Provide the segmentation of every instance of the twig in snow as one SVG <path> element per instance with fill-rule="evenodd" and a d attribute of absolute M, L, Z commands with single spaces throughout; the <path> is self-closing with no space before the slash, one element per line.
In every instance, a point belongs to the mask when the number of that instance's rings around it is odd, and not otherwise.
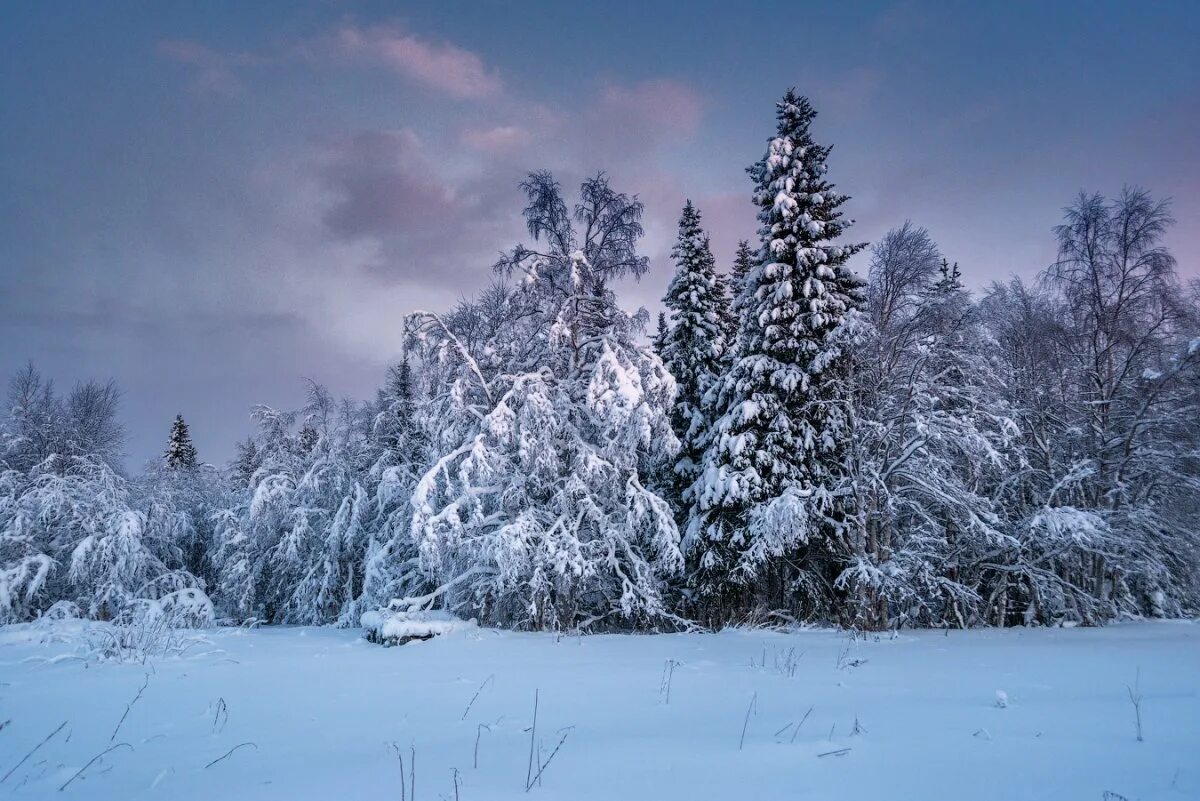
<path fill-rule="evenodd" d="M 477 770 L 478 764 L 478 751 L 481 734 L 483 730 L 491 731 L 490 726 L 481 723 L 477 725 L 477 734 L 475 740 L 473 763 L 473 768 Z"/>
<path fill-rule="evenodd" d="M 866 733 L 866 729 L 861 726 L 858 718 L 856 714 L 850 736 L 855 736 Z"/>
<path fill-rule="evenodd" d="M 552 761 L 554 757 L 558 752 L 570 733 L 574 726 L 562 730 L 563 734 L 559 741 L 549 756 L 539 767 L 531 782 L 527 783 L 526 792 L 530 790 L 534 784 L 539 783 L 542 774 Z"/>
<path fill-rule="evenodd" d="M 93 764 L 104 756 L 113 751 L 123 747 L 133 751 L 133 746 L 126 742 L 122 742 L 108 747 L 103 751 L 96 755 L 90 760 L 62 785 L 58 789 L 60 792 L 65 790 L 74 780 L 78 778 Z"/>
<path fill-rule="evenodd" d="M 789 678 L 794 678 L 797 672 L 800 659 L 804 656 L 804 652 L 797 653 L 795 647 L 790 647 L 786 651 L 780 652 L 777 647 L 774 651 L 774 666 L 776 671 Z"/>
<path fill-rule="evenodd" d="M 1135 679 L 1135 683 L 1133 687 L 1127 687 L 1129 698 L 1135 710 L 1136 738 L 1138 742 L 1144 741 L 1140 705 L 1143 698 L 1139 688 L 1140 682 L 1140 668 L 1139 666 Z"/>
<path fill-rule="evenodd" d="M 454 789 L 454 795 L 455 801 L 459 801 L 459 772 L 457 768 L 451 768 L 452 772 L 452 777 Z"/>
<path fill-rule="evenodd" d="M 150 679 L 150 674 L 147 672 L 143 683 L 133 698 L 127 705 L 110 738 L 110 745 L 114 742 L 116 736 L 132 708 L 140 698 L 147 687 Z"/>
<path fill-rule="evenodd" d="M 800 729 L 813 710 L 815 705 L 811 705 L 801 720 L 796 726 L 793 732 L 790 742 L 794 743 Z"/>
<path fill-rule="evenodd" d="M 668 659 L 664 664 L 663 678 L 660 684 L 660 697 L 664 697 L 664 703 L 669 705 L 671 687 L 674 669 L 681 664 L 673 659 Z"/>
<path fill-rule="evenodd" d="M 840 649 L 837 661 L 837 669 L 843 669 L 857 667 L 864 664 L 869 660 L 860 658 L 850 658 L 850 654 L 851 644 L 857 640 L 857 633 L 852 630 L 851 635 L 844 640 L 842 649 Z"/>
<path fill-rule="evenodd" d="M 244 742 L 235 746 L 221 756 L 208 763 L 203 767 L 206 769 L 219 762 L 227 758 L 242 747 L 250 746 L 257 750 L 259 749 L 255 742 Z"/>
<path fill-rule="evenodd" d="M 460 720 L 465 720 L 475 702 L 486 685 L 490 682 L 494 682 L 494 674 L 491 674 L 483 681 L 468 704 Z"/>
<path fill-rule="evenodd" d="M 11 724 L 11 719 L 6 719 L 0 723 L 0 731 L 2 731 L 6 728 Z"/>
<path fill-rule="evenodd" d="M 851 751 L 851 748 L 847 747 L 848 748 L 844 748 L 826 752 L 817 755 L 819 758 L 829 756 L 842 756 Z"/>
<path fill-rule="evenodd" d="M 392 746 L 398 758 L 400 764 L 401 780 L 400 784 L 401 794 L 401 801 L 407 801 L 407 796 L 404 779 L 404 762 L 402 752 L 397 744 L 393 741 Z"/>
<path fill-rule="evenodd" d="M 536 742 L 536 731 L 539 696 L 539 689 L 535 689 L 535 699 L 532 724 L 530 730 L 530 744 L 527 768 L 526 791 L 531 787 L 533 771 L 535 742 Z"/>
<path fill-rule="evenodd" d="M 739 743 L 739 751 L 743 749 L 746 732 L 748 727 L 748 723 L 752 713 L 756 711 L 757 693 L 754 693 L 748 706 Z"/>
<path fill-rule="evenodd" d="M 0 784 L 3 783 L 35 753 L 67 725 L 68 721 L 64 721 L 63 723 L 48 735 L 28 752 L 27 752 L 23 758 L 0 779 Z"/>
<path fill-rule="evenodd" d="M 211 731 L 215 734 L 223 730 L 228 720 L 228 714 L 227 705 L 223 697 L 219 697 L 217 705 L 214 714 L 214 719 Z"/>

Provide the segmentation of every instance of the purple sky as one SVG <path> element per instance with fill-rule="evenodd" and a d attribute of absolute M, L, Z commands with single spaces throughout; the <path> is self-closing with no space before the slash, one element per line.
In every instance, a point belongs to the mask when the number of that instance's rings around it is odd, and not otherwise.
<path fill-rule="evenodd" d="M 177 411 L 190 421 L 202 458 L 223 462 L 249 427 L 252 404 L 297 405 L 309 376 L 348 396 L 368 397 L 399 350 L 403 315 L 417 308 L 441 308 L 485 285 L 495 253 L 523 237 L 517 181 L 529 169 L 550 168 L 569 188 L 598 168 L 645 201 L 652 275 L 622 293 L 627 306 L 656 304 L 667 282 L 674 225 L 685 197 L 699 204 L 724 268 L 738 239 L 755 232 L 744 167 L 759 156 L 773 125 L 773 103 L 789 85 L 810 96 L 819 110 L 816 137 L 834 144 L 830 176 L 849 195 L 854 238 L 869 241 L 908 218 L 928 228 L 974 287 L 1014 274 L 1032 276 L 1053 258 L 1052 226 L 1079 189 L 1115 193 L 1127 182 L 1173 198 L 1178 225 L 1169 238 L 1184 274 L 1197 275 L 1200 250 L 1200 3 L 803 3 L 600 4 L 479 2 L 414 5 L 352 2 L 6 4 L 0 20 L 0 376 L 31 358 L 63 385 L 84 377 L 115 377 L 125 389 L 130 463 L 136 466 L 160 450 Z"/>

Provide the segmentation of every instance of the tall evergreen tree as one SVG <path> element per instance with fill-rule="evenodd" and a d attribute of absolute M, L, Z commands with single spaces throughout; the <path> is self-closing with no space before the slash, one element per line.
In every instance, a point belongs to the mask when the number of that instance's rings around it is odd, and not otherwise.
<path fill-rule="evenodd" d="M 168 446 L 165 455 L 166 464 L 167 468 L 172 470 L 193 469 L 197 466 L 197 452 L 191 440 L 187 424 L 181 415 L 177 415 L 173 423 Z"/>
<path fill-rule="evenodd" d="M 806 546 L 818 550 L 840 537 L 850 417 L 842 375 L 847 361 L 837 336 L 844 319 L 864 302 L 863 283 L 845 264 L 864 244 L 834 244 L 850 224 L 839 210 L 846 200 L 825 177 L 829 147 L 816 144 L 809 130 L 816 113 L 808 101 L 790 89 L 777 107 L 778 128 L 763 158 L 747 170 L 754 182 L 761 244 L 754 267 L 747 272 L 741 299 L 739 331 L 729 367 L 707 395 L 717 417 L 707 441 L 702 474 L 691 493 L 694 503 L 687 544 L 708 616 L 724 616 L 761 600 L 775 607 L 803 605 L 797 595 L 807 595 L 814 605 L 831 579 L 830 570 L 796 572 L 798 552 Z M 746 590 L 752 581 L 760 596 L 755 600 Z"/>
<path fill-rule="evenodd" d="M 237 454 L 232 466 L 233 472 L 242 486 L 249 486 L 254 474 L 262 464 L 262 458 L 256 443 L 252 437 L 248 437 L 245 441 L 236 444 Z"/>
<path fill-rule="evenodd" d="M 740 240 L 735 255 L 730 273 L 725 279 L 729 297 L 726 318 L 726 336 L 728 344 L 727 355 L 731 357 L 733 350 L 733 344 L 736 337 L 738 326 L 741 293 L 746 283 L 746 278 L 755 263 L 755 255 L 747 240 Z"/>
<path fill-rule="evenodd" d="M 755 255 L 748 240 L 739 240 L 731 272 L 731 283 L 734 300 L 738 297 L 749 273 L 755 264 Z"/>
<path fill-rule="evenodd" d="M 409 457 L 415 425 L 416 393 L 412 368 L 406 359 L 389 367 L 385 386 L 378 394 L 376 415 L 373 422 L 373 431 L 378 443 L 395 459 L 389 459 L 389 463 L 397 459 Z"/>
<path fill-rule="evenodd" d="M 655 353 L 662 357 L 665 348 L 667 344 L 667 339 L 669 332 L 669 328 L 665 312 L 659 311 L 657 318 L 656 331 L 651 343 Z"/>
<path fill-rule="evenodd" d="M 689 199 L 680 217 L 677 241 L 671 253 L 677 267 L 663 300 L 672 321 L 664 337 L 662 358 L 677 382 L 677 394 L 672 416 L 672 424 L 681 446 L 675 469 L 677 490 L 680 494 L 698 478 L 703 451 L 703 438 L 709 426 L 704 418 L 701 399 L 717 377 L 726 348 L 724 323 L 729 314 L 725 289 L 717 274 L 707 235 L 700 225 L 701 213 Z"/>

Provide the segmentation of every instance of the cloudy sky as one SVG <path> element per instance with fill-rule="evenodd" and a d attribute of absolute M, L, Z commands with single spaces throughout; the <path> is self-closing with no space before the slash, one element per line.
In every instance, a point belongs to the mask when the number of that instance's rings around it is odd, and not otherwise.
<path fill-rule="evenodd" d="M 550 168 L 569 186 L 599 168 L 646 202 L 651 276 L 622 294 L 627 306 L 656 303 L 666 284 L 672 228 L 685 197 L 698 202 L 725 265 L 738 239 L 755 232 L 744 167 L 759 157 L 773 124 L 773 103 L 789 85 L 810 96 L 819 111 L 817 138 L 834 144 L 830 177 L 849 195 L 856 239 L 871 240 L 907 219 L 926 226 L 975 287 L 1014 274 L 1031 276 L 1053 259 L 1052 225 L 1079 189 L 1114 193 L 1127 182 L 1173 198 L 1178 225 L 1169 239 L 1185 274 L 1200 274 L 1200 3 L 883 2 L 679 3 L 518 2 L 362 3 L 358 2 L 5 2 L 0 17 L 0 379 L 30 358 L 65 386 L 83 377 L 115 377 L 125 390 L 130 462 L 134 466 L 160 451 L 174 413 L 188 418 L 203 458 L 222 462 L 247 432 L 252 404 L 296 405 L 310 376 L 343 394 L 367 398 L 398 351 L 404 313 L 445 306 L 485 285 L 495 253 L 521 238 L 519 179 L 529 169 Z"/>

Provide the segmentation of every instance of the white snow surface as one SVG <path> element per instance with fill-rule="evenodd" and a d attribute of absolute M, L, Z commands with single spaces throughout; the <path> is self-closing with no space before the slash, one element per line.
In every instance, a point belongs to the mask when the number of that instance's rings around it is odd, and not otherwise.
<path fill-rule="evenodd" d="M 1200 623 L 1184 622 L 1122 624 L 1101 628 L 921 632 L 854 640 L 832 630 L 783 633 L 736 630 L 714 634 L 560 637 L 469 628 L 391 649 L 369 644 L 358 630 L 323 628 L 216 629 L 203 632 L 207 643 L 170 659 L 117 663 L 74 659 L 79 620 L 0 627 L 0 724 L 0 777 L 65 720 L 67 724 L 0 784 L 0 798 L 161 799 L 400 799 L 400 766 L 392 743 L 416 758 L 415 799 L 455 799 L 454 768 L 461 801 L 634 799 L 993 800 L 1101 801 L 1106 791 L 1139 800 L 1200 798 Z M 537 732 L 543 761 L 567 735 L 536 786 L 525 791 L 535 690 L 538 694 Z M 1138 742 L 1129 688 L 1140 694 L 1144 742 Z M 111 742 L 130 744 L 113 751 L 58 790 Z M 1004 687 L 1006 706 L 997 705 L 997 687 Z M 144 693 L 120 719 L 144 682 Z"/>

